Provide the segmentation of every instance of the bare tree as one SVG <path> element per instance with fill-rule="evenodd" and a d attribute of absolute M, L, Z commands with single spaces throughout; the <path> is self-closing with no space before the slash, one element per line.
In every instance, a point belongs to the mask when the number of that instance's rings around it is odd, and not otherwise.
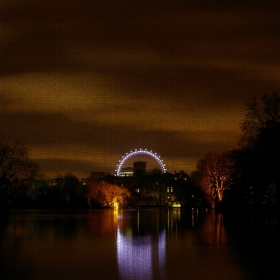
<path fill-rule="evenodd" d="M 28 153 L 26 148 L 20 145 L 15 144 L 11 144 L 3 142 L 0 142 L 0 189 L 6 189 L 12 186 L 18 185 L 24 180 L 32 178 L 36 175 L 37 167 L 35 163 L 29 158 Z"/>
<path fill-rule="evenodd" d="M 200 186 L 206 195 L 213 207 L 216 201 L 218 203 L 223 200 L 225 190 L 229 189 L 232 183 L 232 178 L 233 164 L 230 158 L 227 154 L 220 154 L 222 155 L 212 153 L 208 153 L 205 157 L 199 160 L 197 167 L 197 174 L 198 182 Z"/>
<path fill-rule="evenodd" d="M 246 147 L 252 147 L 257 141 L 260 134 L 263 130 L 268 128 L 272 129 L 280 126 L 280 96 L 276 93 L 270 95 L 266 94 L 259 99 L 254 97 L 246 104 L 247 110 L 244 120 L 241 125 L 241 130 L 243 131 L 243 135 L 241 139 L 240 144 Z"/>

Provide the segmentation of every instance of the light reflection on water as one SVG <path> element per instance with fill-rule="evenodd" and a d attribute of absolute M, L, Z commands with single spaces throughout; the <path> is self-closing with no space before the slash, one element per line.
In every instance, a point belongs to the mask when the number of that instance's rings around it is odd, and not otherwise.
<path fill-rule="evenodd" d="M 148 280 L 157 279 L 165 279 L 165 266 L 166 258 L 165 259 L 166 250 L 165 252 L 166 240 L 165 231 L 161 232 L 158 237 L 146 236 L 126 236 L 122 234 L 118 227 L 117 236 L 117 253 L 119 274 L 121 279 L 126 280 L 137 280 L 144 279 Z"/>
<path fill-rule="evenodd" d="M 35 280 L 60 279 L 74 280 L 78 279 L 119 280 L 139 280 L 200 279 L 204 280 L 217 279 L 237 280 L 248 279 L 270 279 L 266 271 L 271 270 L 270 262 L 264 263 L 264 259 L 268 259 L 268 255 L 276 252 L 278 239 L 270 239 L 276 236 L 275 229 L 271 229 L 265 224 L 266 228 L 245 227 L 240 224 L 227 226 L 222 214 L 217 214 L 213 211 L 190 209 L 145 208 L 115 211 L 111 209 L 82 211 L 77 212 L 53 211 L 26 211 L 14 214 L 10 217 L 5 226 L 0 227 L 0 279 Z M 265 248 L 266 258 L 254 253 L 257 247 Z M 260 233 L 263 240 L 259 238 Z M 268 245 L 273 249 L 269 250 Z"/>

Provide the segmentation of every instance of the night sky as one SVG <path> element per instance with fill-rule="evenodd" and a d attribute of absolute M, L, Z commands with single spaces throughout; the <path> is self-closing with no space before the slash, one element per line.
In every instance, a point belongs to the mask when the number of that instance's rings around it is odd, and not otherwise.
<path fill-rule="evenodd" d="M 245 104 L 251 97 L 280 91 L 280 0 L 252 1 L 197 1 L 160 0 L 156 1 L 70 0 L 0 0 L 0 137 L 5 140 L 23 143 L 28 148 L 30 157 L 38 163 L 41 173 L 51 177 L 57 174 L 71 173 L 84 178 L 92 171 L 103 171 L 114 174 L 118 162 L 125 153 L 138 148 L 146 148 L 158 153 L 164 161 L 169 172 L 183 170 L 189 174 L 194 171 L 198 160 L 208 152 L 221 152 L 236 148 L 241 133 L 240 125 L 245 115 Z"/>

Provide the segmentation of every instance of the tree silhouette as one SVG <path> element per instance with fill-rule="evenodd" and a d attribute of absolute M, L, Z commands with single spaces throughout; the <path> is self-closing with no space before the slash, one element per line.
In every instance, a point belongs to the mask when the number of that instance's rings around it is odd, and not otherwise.
<path fill-rule="evenodd" d="M 36 175 L 37 167 L 30 159 L 26 148 L 20 145 L 4 142 L 0 142 L 0 207 L 6 209 L 9 202 L 11 202 L 16 194 L 19 187 L 23 186 L 26 181 L 30 179 Z"/>
<path fill-rule="evenodd" d="M 0 142 L 0 188 L 5 189 L 12 186 L 21 184 L 22 180 L 29 179 L 35 176 L 37 167 L 30 159 L 26 148 L 22 146 L 14 144 L 4 143 L 6 142 Z"/>
<path fill-rule="evenodd" d="M 280 198 L 280 127 L 280 96 L 276 93 L 269 95 L 265 94 L 259 100 L 255 97 L 249 102 L 247 104 L 247 112 L 244 120 L 241 126 L 243 133 L 240 143 L 245 155 L 248 155 L 246 161 L 249 163 L 244 167 L 243 174 L 250 174 L 249 184 L 260 201 L 265 202 L 269 201 L 274 204 L 277 203 L 279 206 Z"/>
<path fill-rule="evenodd" d="M 247 112 L 243 121 L 241 125 L 241 129 L 243 133 L 240 143 L 243 147 L 248 148 L 254 148 L 257 143 L 265 132 L 272 131 L 275 129 L 279 131 L 280 121 L 280 96 L 276 93 L 270 94 L 272 95 L 265 94 L 259 99 L 253 97 L 246 105 Z"/>

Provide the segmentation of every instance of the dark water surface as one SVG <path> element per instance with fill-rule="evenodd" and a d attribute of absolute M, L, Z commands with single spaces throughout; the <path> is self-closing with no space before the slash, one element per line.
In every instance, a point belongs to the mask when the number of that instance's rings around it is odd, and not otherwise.
<path fill-rule="evenodd" d="M 246 219 L 232 221 L 217 213 L 213 210 L 150 208 L 118 210 L 109 209 L 103 210 L 70 211 L 32 210 L 13 213 L 5 224 L 0 227 L 0 279 L 7 280 L 13 279 L 20 280 L 77 280 L 91 279 L 106 280 L 151 280 L 188 279 L 192 280 L 201 279 L 224 279 L 228 280 L 251 279 L 277 279 L 279 275 L 279 240 L 276 220 L 260 217 L 250 217 Z"/>

